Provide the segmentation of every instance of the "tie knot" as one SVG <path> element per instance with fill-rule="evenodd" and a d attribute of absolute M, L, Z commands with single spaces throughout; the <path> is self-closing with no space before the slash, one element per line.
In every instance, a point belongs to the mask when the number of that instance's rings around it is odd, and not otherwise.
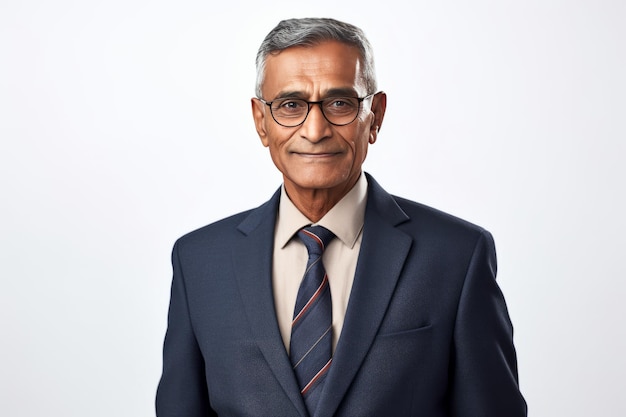
<path fill-rule="evenodd" d="M 303 228 L 298 232 L 298 236 L 307 248 L 309 255 L 321 255 L 324 251 L 326 247 L 335 236 L 331 231 L 321 226 L 309 226 Z"/>

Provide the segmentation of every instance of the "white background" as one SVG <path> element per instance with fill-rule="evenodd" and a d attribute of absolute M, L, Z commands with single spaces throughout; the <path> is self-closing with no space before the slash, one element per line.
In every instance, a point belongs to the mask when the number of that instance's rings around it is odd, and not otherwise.
<path fill-rule="evenodd" d="M 254 90 L 254 56 L 263 37 L 282 17 L 331 16 L 356 24 L 366 31 L 376 51 L 380 87 L 389 94 L 387 117 L 365 167 L 390 192 L 429 204 L 484 226 L 495 234 L 499 258 L 499 281 L 507 299 L 515 330 L 521 387 L 534 417 L 625 416 L 626 328 L 624 184 L 626 147 L 626 3 L 620 0 L 440 1 L 386 1 L 244 2 L 116 0 L 90 1 L 0 0 L 0 416 L 152 417 L 154 395 L 160 372 L 171 272 L 169 257 L 174 240 L 187 231 L 266 201 L 281 180 L 254 131 L 249 102 Z"/>

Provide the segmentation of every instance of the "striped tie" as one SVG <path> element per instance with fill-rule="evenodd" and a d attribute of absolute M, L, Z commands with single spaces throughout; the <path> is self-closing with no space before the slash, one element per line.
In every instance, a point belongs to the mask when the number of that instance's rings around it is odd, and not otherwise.
<path fill-rule="evenodd" d="M 298 292 L 292 325 L 290 348 L 290 358 L 304 399 L 310 414 L 313 415 L 322 390 L 325 377 L 332 361 L 332 309 L 330 289 L 327 276 L 321 258 L 326 245 L 335 237 L 333 233 L 321 226 L 310 226 L 299 230 L 298 235 L 307 248 L 309 255 L 305 273 Z"/>

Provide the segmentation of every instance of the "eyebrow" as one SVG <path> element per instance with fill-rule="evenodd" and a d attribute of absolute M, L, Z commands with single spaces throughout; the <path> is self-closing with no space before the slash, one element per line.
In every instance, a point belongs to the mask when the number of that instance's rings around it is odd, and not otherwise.
<path fill-rule="evenodd" d="M 331 97 L 358 97 L 358 93 L 352 88 L 347 87 L 345 88 L 334 88 L 327 90 L 325 90 L 320 98 L 323 99 Z M 295 98 L 307 100 L 310 97 L 302 91 L 280 91 L 277 95 L 273 100 L 279 99 L 290 98 Z"/>
<path fill-rule="evenodd" d="M 334 89 L 326 90 L 324 96 L 325 97 L 358 97 L 358 92 L 353 88 L 332 88 Z"/>

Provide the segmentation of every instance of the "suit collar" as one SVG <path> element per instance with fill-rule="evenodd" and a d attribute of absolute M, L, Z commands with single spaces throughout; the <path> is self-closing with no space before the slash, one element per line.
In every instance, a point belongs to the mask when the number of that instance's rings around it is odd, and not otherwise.
<path fill-rule="evenodd" d="M 267 226 L 269 222 L 273 228 L 276 220 L 276 215 L 280 197 L 280 190 L 279 188 L 267 202 L 255 209 L 251 210 L 246 218 L 238 225 L 237 229 L 245 235 L 249 235 L 251 233 L 258 227 L 263 225 Z"/>

